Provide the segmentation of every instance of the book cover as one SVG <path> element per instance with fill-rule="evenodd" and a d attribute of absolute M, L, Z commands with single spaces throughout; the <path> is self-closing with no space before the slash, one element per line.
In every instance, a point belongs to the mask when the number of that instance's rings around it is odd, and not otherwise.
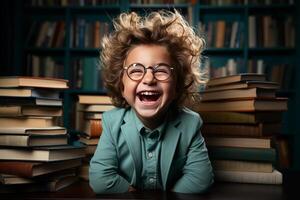
<path fill-rule="evenodd" d="M 286 98 L 277 98 L 275 99 L 251 99 L 226 101 L 206 102 L 199 102 L 197 106 L 196 110 L 200 113 L 204 111 L 213 111 L 222 112 L 226 111 L 237 112 L 245 112 L 266 111 L 286 111 L 288 108 L 288 99 Z"/>
<path fill-rule="evenodd" d="M 208 146 L 208 152 L 211 160 L 231 160 L 252 161 L 258 161 L 265 162 L 276 163 L 277 156 L 276 153 L 276 149 L 272 148 L 255 148 L 235 147 L 222 147 Z"/>
<path fill-rule="evenodd" d="M 218 85 L 222 85 L 226 84 L 239 82 L 244 81 L 254 81 L 252 80 L 259 81 L 266 81 L 266 79 L 265 75 L 261 74 L 249 73 L 242 73 L 240 74 L 232 75 L 219 77 L 213 78 L 210 79 L 207 83 L 207 87 L 215 86 Z"/>
<path fill-rule="evenodd" d="M 215 178 L 216 180 L 221 181 L 229 182 L 248 183 L 268 184 L 282 184 L 283 178 L 282 173 L 274 169 L 274 171 L 270 173 L 268 172 L 255 172 L 237 171 L 214 170 Z"/>
<path fill-rule="evenodd" d="M 35 162 L 13 161 L 0 161 L 0 174 L 9 174 L 22 177 L 26 177 L 29 178 L 43 175 L 67 169 L 76 167 L 81 166 L 82 163 L 80 158 L 78 159 L 66 160 L 62 161 L 50 162 Z"/>
<path fill-rule="evenodd" d="M 255 98 L 264 99 L 272 99 L 276 98 L 276 90 L 272 89 L 254 88 L 248 88 L 244 89 L 238 89 L 219 91 L 208 91 L 210 92 L 205 91 L 201 92 L 201 101 L 211 101 L 236 99 L 240 100 L 241 99 L 251 99 Z"/>
<path fill-rule="evenodd" d="M 237 147 L 256 148 L 271 148 L 272 140 L 272 138 L 262 137 L 255 138 L 243 137 L 225 137 L 217 136 L 213 137 L 209 136 L 205 136 L 205 141 L 208 146 L 230 147 Z"/>
<path fill-rule="evenodd" d="M 110 97 L 106 95 L 85 95 L 82 94 L 78 95 L 80 105 L 81 104 L 97 104 L 112 105 L 112 102 Z"/>
<path fill-rule="evenodd" d="M 43 146 L 62 145 L 67 145 L 68 143 L 68 137 L 65 133 L 65 135 L 16 135 L 0 134 L 0 146 L 17 147 L 30 147 Z"/>
<path fill-rule="evenodd" d="M 17 135 L 63 135 L 67 134 L 66 128 L 58 126 L 46 127 L 42 127 L 38 128 L 34 126 L 32 127 L 0 127 L 0 135 L 4 134 Z"/>
<path fill-rule="evenodd" d="M 5 160 L 26 161 L 39 161 L 48 162 L 66 160 L 67 160 L 85 157 L 84 146 L 63 145 L 61 146 L 37 147 L 33 148 L 34 149 L 20 148 L 0 148 L 0 160 Z"/>
<path fill-rule="evenodd" d="M 273 170 L 273 165 L 272 163 L 260 162 L 250 161 L 246 161 L 226 160 L 212 160 L 212 165 L 214 170 L 234 171 L 254 172 L 262 172 L 271 173 Z"/>
<path fill-rule="evenodd" d="M 0 78 L 0 87 L 33 87 L 48 88 L 63 89 L 67 89 L 68 87 L 68 80 L 63 79 L 39 77 L 33 77 L 27 76 L 29 77 L 23 76 L 3 76 L 1 77 Z"/>
<path fill-rule="evenodd" d="M 3 117 L 12 117 L 31 116 L 50 116 L 54 117 L 61 116 L 63 112 L 61 107 L 57 107 L 51 106 L 53 107 L 45 106 L 32 106 L 12 105 L 3 105 L 1 106 L 0 107 L 0 116 Z"/>
<path fill-rule="evenodd" d="M 204 136 L 235 136 L 254 137 L 271 136 L 282 133 L 282 124 L 280 123 L 269 123 L 247 124 L 212 124 L 204 123 L 202 127 L 201 131 Z"/>
<path fill-rule="evenodd" d="M 199 113 L 205 123 L 240 123 L 247 124 L 268 123 L 273 123 L 277 122 L 278 123 L 282 121 L 282 112 L 251 112 L 253 113 L 245 112 L 201 112 Z"/>

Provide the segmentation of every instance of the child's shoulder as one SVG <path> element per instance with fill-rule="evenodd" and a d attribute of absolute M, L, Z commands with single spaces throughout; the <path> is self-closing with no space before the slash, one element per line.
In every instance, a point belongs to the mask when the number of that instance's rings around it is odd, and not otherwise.
<path fill-rule="evenodd" d="M 199 113 L 196 112 L 191 110 L 192 109 L 186 108 L 188 107 L 183 107 L 180 111 L 179 113 L 181 117 L 190 119 L 201 120 Z"/>
<path fill-rule="evenodd" d="M 121 108 L 117 107 L 115 108 L 114 108 L 110 110 L 103 112 L 102 116 L 106 118 L 114 118 L 114 119 L 118 118 L 122 118 L 124 115 L 126 111 L 126 109 L 125 108 Z"/>

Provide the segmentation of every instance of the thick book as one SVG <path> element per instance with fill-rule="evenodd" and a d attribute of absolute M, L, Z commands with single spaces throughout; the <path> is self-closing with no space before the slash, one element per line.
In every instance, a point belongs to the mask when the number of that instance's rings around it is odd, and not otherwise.
<path fill-rule="evenodd" d="M 17 105 L 13 105 L 7 106 L 3 105 L 1 106 L 0 107 L 0 116 L 8 117 L 17 116 L 53 116 L 51 117 L 58 116 L 62 116 L 62 109 L 61 107 L 57 107 L 51 106 L 53 107 L 47 106 L 27 106 Z"/>
<path fill-rule="evenodd" d="M 60 174 L 55 177 L 51 177 L 51 179 L 40 180 L 36 181 L 32 179 L 25 178 L 8 175 L 2 178 L 3 182 L 3 184 L 0 188 L 0 193 L 4 193 L 27 192 L 25 193 L 32 192 L 51 192 L 58 191 L 78 181 L 78 177 L 74 173 L 70 173 L 64 172 L 66 174 Z M 23 184 L 19 184 L 16 182 L 21 182 L 19 181 L 23 181 Z M 10 184 L 6 184 L 9 180 Z M 26 180 L 28 183 L 25 184 Z M 0 176 L 0 180 L 1 182 L 1 178 Z"/>
<path fill-rule="evenodd" d="M 32 147 L 43 146 L 62 145 L 67 145 L 68 143 L 68 137 L 65 133 L 65 135 L 8 135 L 0 134 L 0 146 L 19 147 Z"/>
<path fill-rule="evenodd" d="M 78 94 L 79 102 L 79 103 L 84 104 L 100 104 L 111 105 L 112 103 L 111 98 L 109 96 L 105 95 L 86 95 L 80 94 L 79 96 Z"/>
<path fill-rule="evenodd" d="M 23 76 L 2 76 L 4 77 L 0 77 L 0 87 L 33 87 L 48 88 L 63 89 L 67 89 L 68 87 L 68 80 L 62 79 L 53 78 L 37 77 L 33 77 L 27 76 L 29 77 Z"/>
<path fill-rule="evenodd" d="M 74 159 L 79 158 L 83 158 L 85 155 L 84 149 L 84 145 L 80 146 L 67 145 L 64 145 L 60 146 L 38 147 L 32 148 L 34 149 L 20 148 L 0 148 L 0 160 L 5 160 L 26 161 L 39 161 L 48 162 L 66 160 Z"/>
<path fill-rule="evenodd" d="M 282 112 L 251 112 L 253 113 L 245 112 L 200 112 L 200 115 L 205 123 L 241 123 L 248 124 L 267 123 L 271 123 L 278 122 L 278 123 L 282 121 Z"/>
<path fill-rule="evenodd" d="M 202 102 L 198 103 L 196 110 L 200 113 L 203 111 L 220 111 L 225 112 L 223 111 L 241 112 L 245 112 L 266 111 L 287 111 L 288 107 L 288 99 L 286 98 L 278 98 L 274 99 L 254 99 L 240 100 L 226 101 L 206 102 Z"/>
<path fill-rule="evenodd" d="M 68 133 L 64 127 L 57 126 L 53 126 L 51 127 L 39 127 L 41 128 L 33 127 L 0 127 L 0 135 L 4 134 L 19 135 L 64 135 Z"/>
<path fill-rule="evenodd" d="M 227 84 L 232 83 L 234 83 L 246 81 L 266 81 L 266 79 L 265 75 L 261 74 L 251 73 L 243 73 L 239 74 L 227 76 L 218 77 L 210 79 L 207 83 L 207 87 L 211 87 L 214 86 Z"/>
<path fill-rule="evenodd" d="M 279 84 L 275 82 L 265 81 L 244 81 L 246 82 L 229 83 L 229 84 L 214 86 L 205 88 L 205 91 L 209 92 L 212 91 L 219 91 L 237 89 L 256 88 L 270 89 L 274 89 L 276 90 L 280 89 L 280 85 Z"/>
<path fill-rule="evenodd" d="M 218 181 L 230 182 L 247 183 L 267 184 L 282 184 L 283 180 L 283 178 L 282 173 L 274 169 L 273 172 L 257 172 L 237 171 L 236 171 L 214 170 L 215 178 Z"/>
<path fill-rule="evenodd" d="M 3 96 L 10 97 L 31 97 L 51 99 L 59 99 L 59 91 L 55 90 L 40 89 L 34 88 L 0 88 L 0 96 L 3 97 Z"/>
<path fill-rule="evenodd" d="M 257 172 L 266 172 L 271 173 L 273 170 L 273 164 L 271 163 L 264 162 L 246 161 L 227 160 L 212 160 L 212 165 L 214 170 L 219 170 L 234 171 L 238 171 Z"/>
<path fill-rule="evenodd" d="M 208 146 L 230 147 L 237 147 L 256 148 L 271 148 L 272 140 L 272 138 L 262 137 L 255 138 L 243 137 L 223 137 L 217 136 L 213 137 L 209 136 L 205 136 L 205 141 Z"/>
<path fill-rule="evenodd" d="M 232 160 L 253 161 L 258 161 L 265 162 L 276 163 L 277 157 L 276 153 L 276 149 L 272 148 L 255 148 L 235 147 L 222 147 L 208 146 L 208 152 L 211 160 Z"/>
<path fill-rule="evenodd" d="M 15 105 L 40 106 L 57 106 L 61 107 L 62 105 L 62 99 L 49 99 L 45 98 L 27 97 L 1 97 L 0 100 L 0 104 L 3 105 Z"/>
<path fill-rule="evenodd" d="M 84 119 L 79 125 L 78 130 L 84 133 L 85 133 L 88 138 L 99 138 L 101 136 L 102 132 L 102 120 L 100 119 L 94 119 L 88 120 Z"/>
<path fill-rule="evenodd" d="M 0 161 L 0 174 L 9 174 L 29 178 L 43 175 L 67 169 L 76 167 L 81 166 L 82 162 L 80 158 L 78 159 L 66 160 L 62 161 L 52 162 L 35 162 L 13 161 Z"/>
<path fill-rule="evenodd" d="M 264 99 L 272 99 L 276 98 L 276 90 L 272 89 L 254 88 L 247 88 L 245 89 L 238 89 L 219 91 L 213 91 L 211 92 L 205 91 L 201 93 L 201 101 L 213 101 L 224 100 L 239 99 L 237 100 L 244 99 L 251 99 L 255 98 Z"/>
<path fill-rule="evenodd" d="M 247 124 L 211 124 L 206 123 L 202 126 L 201 133 L 205 136 L 235 136 L 252 137 L 256 137 L 271 136 L 282 133 L 282 124 L 280 123 L 269 123 Z"/>
<path fill-rule="evenodd" d="M 38 128 L 47 127 L 52 127 L 56 125 L 55 119 L 54 119 L 51 117 L 18 117 L 16 118 L 12 117 L 8 118 L 0 117 L 0 127 L 6 128 L 7 127 L 34 127 Z"/>

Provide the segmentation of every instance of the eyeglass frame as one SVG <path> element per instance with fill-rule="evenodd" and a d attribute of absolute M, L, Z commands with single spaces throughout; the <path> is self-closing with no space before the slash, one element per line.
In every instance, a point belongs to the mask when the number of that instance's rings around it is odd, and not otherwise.
<path fill-rule="evenodd" d="M 147 69 L 152 69 L 152 73 L 154 78 L 158 81 L 167 81 L 172 75 L 172 71 L 175 69 L 168 64 L 164 63 L 160 63 L 153 65 L 155 66 L 151 66 L 145 67 L 143 64 L 139 63 L 133 63 L 126 67 L 123 67 L 123 70 L 126 70 L 126 73 L 129 78 L 134 81 L 138 81 L 142 80 L 147 72 Z M 132 78 L 128 73 L 128 69 L 134 65 L 139 65 L 143 67 L 144 68 L 144 72 L 142 76 L 140 77 L 142 78 L 136 79 L 132 79 Z M 171 73 L 166 79 L 161 80 L 157 79 L 155 75 L 157 67 L 161 66 L 162 65 L 163 65 L 169 68 Z"/>

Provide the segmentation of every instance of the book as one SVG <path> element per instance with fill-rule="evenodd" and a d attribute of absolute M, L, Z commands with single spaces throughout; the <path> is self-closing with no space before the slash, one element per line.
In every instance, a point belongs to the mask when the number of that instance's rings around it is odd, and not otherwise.
<path fill-rule="evenodd" d="M 61 189 L 73 183 L 78 180 L 78 177 L 76 177 L 76 173 L 74 168 L 70 169 L 68 169 L 50 174 L 46 176 L 41 177 L 37 177 L 34 179 L 26 178 L 13 175 L 3 175 L 3 173 L 0 177 L 0 181 L 2 179 L 3 183 L 2 184 L 6 186 L 12 186 L 12 188 L 10 189 L 17 188 L 13 186 L 16 186 L 23 184 L 21 185 L 25 188 L 27 187 L 25 186 L 32 187 L 33 191 L 40 191 L 42 188 L 42 191 L 56 191 Z"/>
<path fill-rule="evenodd" d="M 104 112 L 112 109 L 116 107 L 112 105 L 106 105 L 102 104 L 104 105 L 80 105 L 78 109 L 78 111 L 87 112 Z"/>
<path fill-rule="evenodd" d="M 68 80 L 53 78 L 38 77 L 22 76 L 4 76 L 0 77 L 0 87 L 31 87 L 48 88 L 63 89 L 67 89 L 68 87 Z"/>
<path fill-rule="evenodd" d="M 101 104 L 110 105 L 112 104 L 111 99 L 109 96 L 105 95 L 78 95 L 80 105 L 81 104 Z"/>
<path fill-rule="evenodd" d="M 92 119 L 96 119 L 101 120 L 102 118 L 102 113 L 90 112 L 84 112 L 83 118 L 88 120 Z"/>
<path fill-rule="evenodd" d="M 240 74 L 232 75 L 219 77 L 213 78 L 210 79 L 207 83 L 207 87 L 210 87 L 220 85 L 245 81 L 266 81 L 266 79 L 265 75 L 261 74 L 251 73 L 242 73 Z"/>
<path fill-rule="evenodd" d="M 58 116 L 62 116 L 62 114 L 63 112 L 61 107 L 57 107 L 51 106 L 53 107 L 45 106 L 34 106 L 10 105 L 7 106 L 3 105 L 5 106 L 0 106 L 0 116 L 8 117 L 17 116 L 53 116 L 51 117 Z"/>
<path fill-rule="evenodd" d="M 62 106 L 62 99 L 50 99 L 31 97 L 1 97 L 0 100 L 0 104 L 5 105 L 19 105 L 36 106 Z"/>
<path fill-rule="evenodd" d="M 282 112 L 251 112 L 253 113 L 245 112 L 201 112 L 199 113 L 205 123 L 239 123 L 248 124 L 267 123 L 278 122 L 278 123 L 282 121 Z"/>
<path fill-rule="evenodd" d="M 214 170 L 236 171 L 258 172 L 266 172 L 271 173 L 273 170 L 273 164 L 271 163 L 263 162 L 245 161 L 227 160 L 212 160 L 212 165 Z"/>
<path fill-rule="evenodd" d="M 84 133 L 85 133 L 88 138 L 99 138 L 101 136 L 102 130 L 102 123 L 101 119 L 96 119 L 86 120 L 84 119 L 79 125 L 78 130 Z"/>
<path fill-rule="evenodd" d="M 8 118 L 0 117 L 0 127 L 37 127 L 35 128 L 50 127 L 55 126 L 55 120 L 51 117 L 22 117 L 14 118 L 12 117 Z"/>
<path fill-rule="evenodd" d="M 227 90 L 238 89 L 255 88 L 272 89 L 276 90 L 280 89 L 280 85 L 279 84 L 275 82 L 265 81 L 247 81 L 245 82 L 229 83 L 229 84 L 214 86 L 205 88 L 205 91 L 209 92 L 212 91 L 218 91 Z"/>
<path fill-rule="evenodd" d="M 0 96 L 3 97 L 3 96 L 10 97 L 30 97 L 55 99 L 59 99 L 59 92 L 55 90 L 38 89 L 34 88 L 0 88 Z"/>
<path fill-rule="evenodd" d="M 5 134 L 24 135 L 63 135 L 67 134 L 66 128 L 57 126 L 53 126 L 51 127 L 42 127 L 38 128 L 34 127 L 0 127 L 0 135 Z"/>
<path fill-rule="evenodd" d="M 89 164 L 86 164 L 86 163 L 82 165 L 79 169 L 79 171 L 78 176 L 84 180 L 87 181 L 89 180 Z"/>
<path fill-rule="evenodd" d="M 210 124 L 204 123 L 201 131 L 204 136 L 242 136 L 255 137 L 270 136 L 278 134 L 280 134 L 282 129 L 282 124 L 280 123 L 269 123 L 247 124 Z"/>
<path fill-rule="evenodd" d="M 62 161 L 50 162 L 35 162 L 13 161 L 0 161 L 0 174 L 9 174 L 17 176 L 30 178 L 47 174 L 60 171 L 62 170 L 76 167 L 81 166 L 81 160 L 80 158 L 78 159 L 66 160 Z"/>
<path fill-rule="evenodd" d="M 214 170 L 215 178 L 218 181 L 235 182 L 242 183 L 250 183 L 269 184 L 282 184 L 283 178 L 282 173 L 274 169 L 272 173 L 266 172 L 255 172 L 237 171 Z"/>
<path fill-rule="evenodd" d="M 244 112 L 265 111 L 285 111 L 288 109 L 287 98 L 278 98 L 274 99 L 255 99 L 239 100 L 227 101 L 205 102 L 199 102 L 196 109 L 200 114 L 203 111 L 215 111 L 219 112 L 221 111 Z"/>
<path fill-rule="evenodd" d="M 260 137 L 256 138 L 242 137 L 224 137 L 216 136 L 218 137 L 205 136 L 205 141 L 207 145 L 208 146 L 212 146 L 231 147 L 237 147 L 256 148 L 271 148 L 272 140 L 272 138 Z"/>
<path fill-rule="evenodd" d="M 34 183 L 34 180 L 22 177 L 19 177 L 14 175 L 4 174 L 0 174 L 0 183 L 4 185 L 9 185 L 16 184 L 20 185 L 21 184 L 25 184 Z"/>
<path fill-rule="evenodd" d="M 212 91 L 206 92 L 208 91 L 201 92 L 201 101 L 214 101 L 218 100 L 237 99 L 249 99 L 258 98 L 262 99 L 264 98 L 269 99 L 267 98 L 272 99 L 276 98 L 276 90 L 272 89 L 254 88 L 248 88 L 244 89 L 238 89 L 219 91 Z"/>
<path fill-rule="evenodd" d="M 255 148 L 235 147 L 224 147 L 208 146 L 208 152 L 211 160 L 231 160 L 252 161 L 258 161 L 265 162 L 276 163 L 277 157 L 276 153 L 276 149 L 272 148 Z"/>
<path fill-rule="evenodd" d="M 78 177 L 74 175 L 64 175 L 51 180 L 40 182 L 42 181 L 35 181 L 31 183 L 23 184 L 18 184 L 2 185 L 0 188 L 0 193 L 14 193 L 19 192 L 23 193 L 42 192 L 53 192 L 58 191 L 64 188 L 69 186 L 77 181 L 78 181 Z M 17 177 L 18 180 L 21 177 Z"/>
<path fill-rule="evenodd" d="M 84 144 L 87 145 L 97 145 L 99 141 L 99 138 L 89 138 L 89 136 L 80 136 L 79 141 Z"/>
<path fill-rule="evenodd" d="M 4 160 L 35 161 L 42 161 L 47 162 L 56 161 L 67 160 L 85 157 L 84 146 L 63 145 L 61 146 L 36 147 L 32 149 L 22 148 L 0 148 L 0 160 Z"/>
<path fill-rule="evenodd" d="M 62 145 L 67 145 L 68 143 L 68 138 L 66 134 L 64 135 L 8 135 L 0 134 L 0 146 L 19 147 L 28 147 L 43 146 Z"/>

